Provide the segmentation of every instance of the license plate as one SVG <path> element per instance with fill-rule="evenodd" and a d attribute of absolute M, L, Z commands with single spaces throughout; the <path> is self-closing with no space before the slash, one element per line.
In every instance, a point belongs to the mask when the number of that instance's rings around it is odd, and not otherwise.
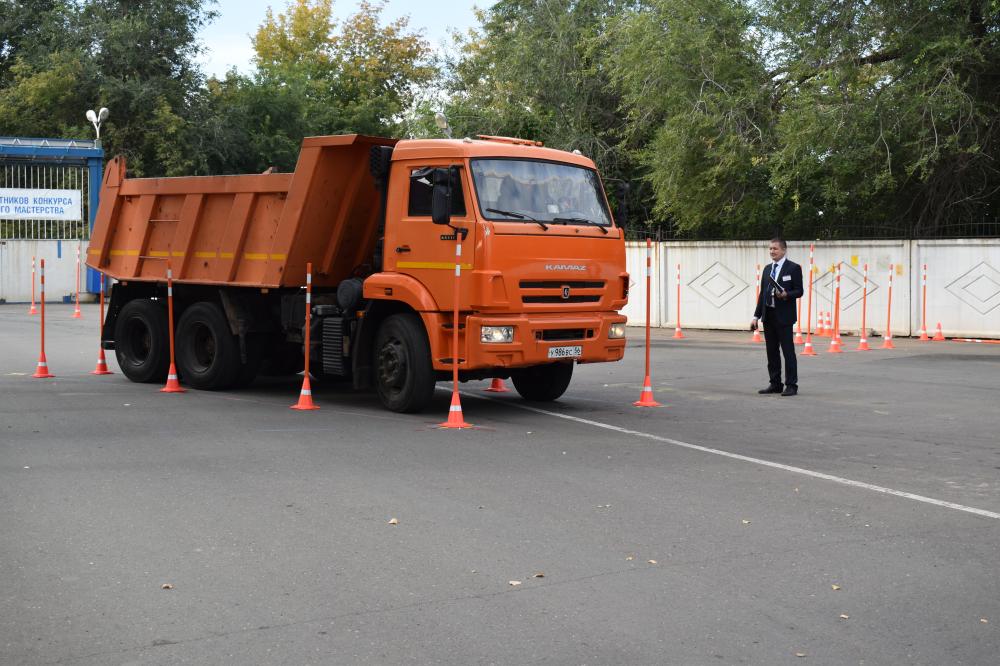
<path fill-rule="evenodd" d="M 582 346 L 561 346 L 559 347 L 552 347 L 548 349 L 548 358 L 552 359 L 561 358 L 569 358 L 582 356 Z"/>

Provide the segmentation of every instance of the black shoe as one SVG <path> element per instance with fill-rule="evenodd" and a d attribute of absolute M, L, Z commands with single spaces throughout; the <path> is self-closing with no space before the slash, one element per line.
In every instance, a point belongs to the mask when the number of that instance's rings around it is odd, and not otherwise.
<path fill-rule="evenodd" d="M 793 396 L 797 395 L 797 386 L 788 385 L 781 394 L 783 396 Z"/>
<path fill-rule="evenodd" d="M 782 385 L 770 385 L 766 388 L 758 391 L 759 394 L 769 394 L 782 393 Z"/>

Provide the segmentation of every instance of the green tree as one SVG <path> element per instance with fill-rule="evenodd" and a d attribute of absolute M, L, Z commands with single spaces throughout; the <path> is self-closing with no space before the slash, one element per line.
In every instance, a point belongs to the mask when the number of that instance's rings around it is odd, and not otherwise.
<path fill-rule="evenodd" d="M 612 17 L 636 3 L 625 0 L 501 0 L 479 14 L 481 27 L 468 35 L 455 35 L 458 56 L 450 58 L 448 76 L 444 86 L 449 98 L 444 106 L 451 125 L 459 135 L 506 135 L 540 140 L 553 147 L 579 151 L 595 160 L 607 181 L 633 180 L 637 167 L 627 147 L 630 137 L 623 135 L 624 116 L 619 93 L 610 85 L 609 71 L 612 65 L 607 52 L 598 42 Z M 425 113 L 433 111 L 433 102 L 425 103 Z M 615 187 L 608 192 L 614 199 Z"/>

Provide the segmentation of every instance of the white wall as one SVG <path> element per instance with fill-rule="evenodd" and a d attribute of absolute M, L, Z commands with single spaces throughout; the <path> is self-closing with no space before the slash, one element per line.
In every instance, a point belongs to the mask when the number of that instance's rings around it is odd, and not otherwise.
<path fill-rule="evenodd" d="M 865 325 L 883 335 L 887 318 L 889 266 L 894 266 L 891 323 L 893 336 L 917 335 L 920 327 L 921 296 L 920 265 L 928 263 L 928 325 L 932 331 L 939 320 L 946 336 L 1000 337 L 1000 239 L 932 241 L 849 241 L 815 243 L 812 320 L 814 329 L 818 311 L 833 311 L 833 263 L 841 262 L 841 331 L 859 332 L 862 320 L 864 263 L 870 266 Z M 676 265 L 681 264 L 681 322 L 683 327 L 744 330 L 752 317 L 757 279 L 757 265 L 768 266 L 767 241 L 683 242 L 654 243 L 654 266 L 651 325 L 672 328 L 676 325 L 677 288 Z M 629 303 L 624 311 L 631 324 L 645 324 L 645 242 L 629 242 L 627 249 L 628 268 L 633 282 Z M 789 242 L 788 258 L 802 265 L 808 290 L 809 243 Z M 808 300 L 805 296 L 801 303 L 804 332 Z"/>
<path fill-rule="evenodd" d="M 32 256 L 46 261 L 46 300 L 50 302 L 61 302 L 64 296 L 72 295 L 75 290 L 75 279 L 77 241 L 61 241 L 61 259 L 59 255 L 59 241 L 49 240 L 0 240 L 0 298 L 9 303 L 18 302 L 31 302 L 31 266 Z M 81 245 L 81 265 L 85 262 L 89 241 L 83 241 Z M 86 266 L 81 266 L 80 274 L 81 284 L 81 293 L 85 292 L 85 280 Z M 39 290 L 38 277 L 36 273 L 36 299 Z M 36 270 L 41 263 L 36 263 Z"/>

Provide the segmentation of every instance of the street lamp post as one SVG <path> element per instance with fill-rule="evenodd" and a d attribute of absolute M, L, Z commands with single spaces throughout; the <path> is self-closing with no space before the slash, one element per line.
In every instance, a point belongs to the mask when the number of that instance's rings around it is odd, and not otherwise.
<path fill-rule="evenodd" d="M 107 119 L 109 112 L 107 108 L 103 107 L 96 113 L 92 108 L 86 112 L 86 119 L 92 123 L 96 131 L 96 138 L 95 147 L 101 147 L 100 129 L 103 122 Z"/>

